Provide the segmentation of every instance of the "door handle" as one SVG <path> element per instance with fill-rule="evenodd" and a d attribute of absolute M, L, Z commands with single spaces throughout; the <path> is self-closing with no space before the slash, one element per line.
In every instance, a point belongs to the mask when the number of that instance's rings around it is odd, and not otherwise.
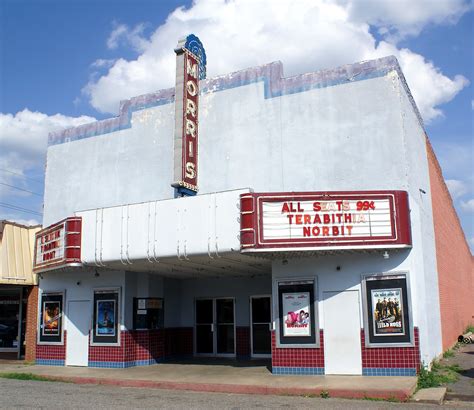
<path fill-rule="evenodd" d="M 211 332 L 214 332 L 214 324 L 211 324 Z"/>
<path fill-rule="evenodd" d="M 269 331 L 271 332 L 273 329 L 273 325 L 271 321 L 269 324 L 268 322 Z"/>

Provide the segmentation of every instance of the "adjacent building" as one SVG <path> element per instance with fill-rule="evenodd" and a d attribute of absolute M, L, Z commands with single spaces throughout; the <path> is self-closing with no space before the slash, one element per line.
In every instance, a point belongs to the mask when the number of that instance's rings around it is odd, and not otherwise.
<path fill-rule="evenodd" d="M 24 358 L 28 361 L 33 361 L 35 357 L 36 346 L 37 308 L 37 298 L 38 294 L 37 277 L 33 272 L 33 258 L 35 235 L 42 228 L 38 226 L 27 226 L 10 221 L 2 220 L 0 224 L 0 358 L 6 358 L 15 359 Z"/>
<path fill-rule="evenodd" d="M 457 334 L 474 319 L 472 258 L 415 103 L 396 59 L 389 57 L 286 78 L 279 62 L 206 79 L 206 54 L 199 39 L 191 34 L 177 45 L 176 87 L 122 101 L 118 117 L 60 131 L 49 136 L 45 186 L 44 229 L 36 235 L 35 271 L 41 273 L 38 335 L 35 361 L 40 364 L 103 367 L 128 367 L 187 357 L 270 358 L 273 374 L 413 375 L 456 341 Z"/>

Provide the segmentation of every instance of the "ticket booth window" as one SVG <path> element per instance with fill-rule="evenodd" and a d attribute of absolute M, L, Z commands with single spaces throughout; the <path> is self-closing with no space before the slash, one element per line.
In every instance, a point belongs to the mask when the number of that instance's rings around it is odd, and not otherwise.
<path fill-rule="evenodd" d="M 134 298 L 133 305 L 134 312 L 133 319 L 133 328 L 136 330 L 145 330 L 162 329 L 164 326 L 164 307 L 163 298 Z"/>

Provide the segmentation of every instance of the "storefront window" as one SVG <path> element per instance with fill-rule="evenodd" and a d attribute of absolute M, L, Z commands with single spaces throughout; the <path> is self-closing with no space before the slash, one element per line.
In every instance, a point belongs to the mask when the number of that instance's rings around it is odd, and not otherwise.
<path fill-rule="evenodd" d="M 18 333 L 20 309 L 20 292 L 17 290 L 0 290 L 0 350 L 5 349 L 18 349 L 19 345 L 18 338 Z"/>
<path fill-rule="evenodd" d="M 372 346 L 395 344 L 412 344 L 412 331 L 409 298 L 409 294 L 407 284 L 407 279 L 405 275 L 380 275 L 378 276 L 367 276 L 363 282 L 365 297 L 365 305 L 366 341 L 367 345 Z"/>

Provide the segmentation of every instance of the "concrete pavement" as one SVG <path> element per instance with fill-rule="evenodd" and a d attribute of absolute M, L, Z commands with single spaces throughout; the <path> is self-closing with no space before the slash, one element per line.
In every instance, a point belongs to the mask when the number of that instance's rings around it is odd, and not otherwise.
<path fill-rule="evenodd" d="M 103 369 L 79 367 L 32 366 L 0 364 L 0 372 L 23 372 L 49 377 L 55 380 L 72 382 L 82 384 L 96 384 L 129 387 L 140 387 L 212 392 L 316 396 L 323 395 L 344 398 L 374 398 L 393 399 L 404 401 L 408 399 L 416 388 L 417 377 L 381 377 L 359 376 L 273 376 L 265 364 L 250 362 L 245 366 L 236 362 L 215 362 L 211 364 L 187 363 L 168 363 L 124 369 Z"/>

